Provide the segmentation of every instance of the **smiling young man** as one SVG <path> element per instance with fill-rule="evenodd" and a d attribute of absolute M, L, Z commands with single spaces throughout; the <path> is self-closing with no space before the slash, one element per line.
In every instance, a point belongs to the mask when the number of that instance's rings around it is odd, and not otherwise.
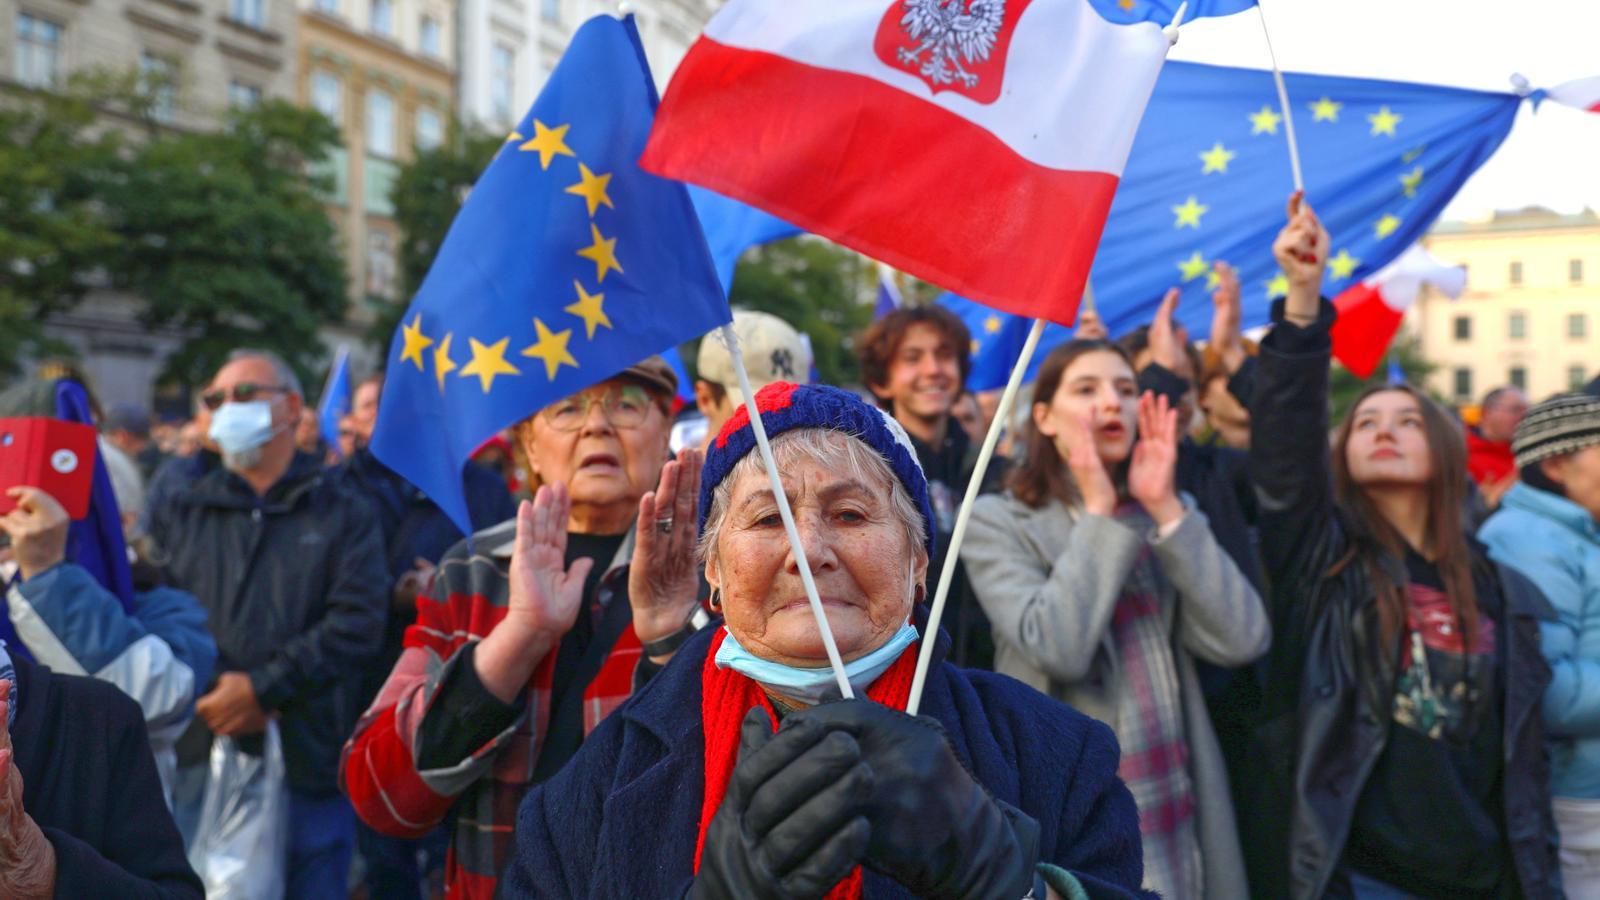
<path fill-rule="evenodd" d="M 933 596 L 957 513 L 973 473 L 982 436 L 969 436 L 952 414 L 970 369 L 971 333 L 955 314 L 939 306 L 901 307 L 874 323 L 857 343 L 863 379 L 883 409 L 895 418 L 909 434 L 926 477 L 939 540 L 928 570 L 927 596 Z M 955 638 L 951 658 L 959 666 L 993 668 L 993 646 L 986 617 L 972 595 L 963 567 L 957 567 L 949 598 L 945 626 Z M 983 492 L 997 490 L 1003 474 L 1002 459 L 994 459 L 983 480 Z"/>

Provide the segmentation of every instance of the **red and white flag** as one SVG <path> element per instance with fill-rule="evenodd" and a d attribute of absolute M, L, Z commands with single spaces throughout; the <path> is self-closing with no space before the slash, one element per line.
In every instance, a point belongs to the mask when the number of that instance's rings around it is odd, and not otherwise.
<path fill-rule="evenodd" d="M 961 295 L 1009 312 L 1071 324 L 1130 147 L 1170 43 L 1156 23 L 1113 24 L 1086 0 L 734 0 L 707 25 L 668 87 L 641 165 L 659 175 L 704 185 Z"/>
<path fill-rule="evenodd" d="M 1546 97 L 1561 104 L 1592 112 L 1600 113 L 1600 75 L 1566 82 L 1546 90 Z"/>
<path fill-rule="evenodd" d="M 1333 302 L 1338 311 L 1338 318 L 1331 332 L 1334 357 L 1360 379 L 1370 378 L 1387 351 L 1402 322 L 1405 312 L 1414 302 L 1424 285 L 1430 285 L 1453 299 L 1458 298 L 1466 287 L 1467 271 L 1465 266 L 1446 264 L 1436 259 L 1419 245 L 1414 245 L 1390 264 L 1334 298 Z"/>

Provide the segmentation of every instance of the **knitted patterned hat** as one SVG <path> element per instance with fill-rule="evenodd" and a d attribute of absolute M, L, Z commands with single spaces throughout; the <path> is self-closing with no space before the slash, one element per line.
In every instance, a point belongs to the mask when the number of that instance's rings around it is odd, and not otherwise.
<path fill-rule="evenodd" d="M 1573 452 L 1600 443 L 1600 398 L 1582 394 L 1562 394 L 1545 401 L 1532 408 L 1517 427 L 1512 443 L 1517 469 L 1548 458 Z"/>
<path fill-rule="evenodd" d="M 841 431 L 860 440 L 883 458 L 909 495 L 923 518 L 926 548 L 931 560 L 936 546 L 933 515 L 926 480 L 908 436 L 898 421 L 848 391 L 825 385 L 798 385 L 786 382 L 774 382 L 756 392 L 756 404 L 769 440 L 792 429 L 813 427 Z M 699 529 L 703 532 L 713 492 L 740 460 L 756 449 L 756 441 L 745 406 L 740 405 L 708 448 L 702 476 L 699 510 Z"/>

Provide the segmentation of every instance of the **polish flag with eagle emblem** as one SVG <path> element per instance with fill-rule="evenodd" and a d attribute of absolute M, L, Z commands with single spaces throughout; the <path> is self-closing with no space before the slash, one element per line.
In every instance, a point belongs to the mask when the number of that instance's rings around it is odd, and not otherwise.
<path fill-rule="evenodd" d="M 1118 0 L 733 0 L 709 23 L 670 83 L 640 165 L 658 175 L 702 185 L 942 287 L 1006 312 L 1071 324 L 1128 154 L 1170 43 L 1158 23 L 1117 23 Z"/>

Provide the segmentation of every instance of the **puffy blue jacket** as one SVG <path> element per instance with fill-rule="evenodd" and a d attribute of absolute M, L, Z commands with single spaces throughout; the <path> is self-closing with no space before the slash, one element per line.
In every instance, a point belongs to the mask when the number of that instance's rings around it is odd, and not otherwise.
<path fill-rule="evenodd" d="M 1554 677 L 1544 696 L 1543 710 L 1552 751 L 1552 795 L 1600 800 L 1600 524 L 1581 506 L 1555 494 L 1518 483 L 1503 497 L 1500 508 L 1478 533 L 1493 558 L 1523 573 L 1539 586 L 1559 615 L 1557 621 L 1541 623 L 1542 648 Z"/>
<path fill-rule="evenodd" d="M 218 654 L 216 646 L 206 627 L 206 612 L 191 594 L 163 586 L 135 594 L 133 615 L 124 612 L 121 602 L 80 566 L 65 561 L 28 580 L 11 585 L 1 603 L 17 633 L 37 662 L 61 674 L 90 676 L 111 683 L 140 705 L 161 776 L 168 787 L 175 763 L 173 748 L 193 717 L 195 700 L 209 679 Z"/>

